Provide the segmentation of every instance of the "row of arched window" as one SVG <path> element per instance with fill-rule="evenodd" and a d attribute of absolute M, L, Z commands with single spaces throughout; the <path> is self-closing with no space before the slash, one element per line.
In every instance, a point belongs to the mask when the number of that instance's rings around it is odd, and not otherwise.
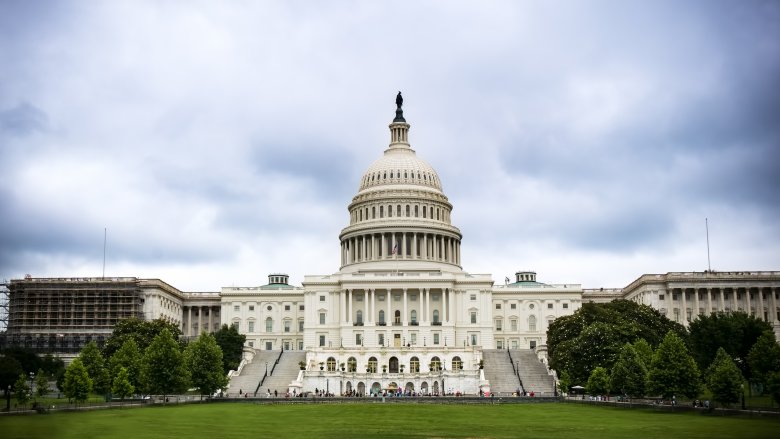
<path fill-rule="evenodd" d="M 389 358 L 388 363 L 380 365 L 376 357 L 371 356 L 363 367 L 363 370 L 358 370 L 358 363 L 356 357 L 349 357 L 346 362 L 338 365 L 335 357 L 329 357 L 325 364 L 326 371 L 336 372 L 338 368 L 346 372 L 361 372 L 364 370 L 368 373 L 376 373 L 380 371 L 392 373 L 401 373 L 405 372 L 416 373 L 425 372 L 429 371 L 434 372 L 448 369 L 446 363 L 437 356 L 431 357 L 427 365 L 421 365 L 419 357 L 415 356 L 410 358 L 408 365 L 400 363 L 398 358 L 394 356 Z M 459 356 L 453 356 L 450 362 L 450 370 L 459 370 L 463 369 L 463 362 Z"/>
<path fill-rule="evenodd" d="M 356 310 L 355 323 L 363 323 L 363 310 Z M 393 323 L 398 324 L 402 323 L 400 310 L 395 310 L 393 319 L 394 317 Z M 380 325 L 384 323 L 386 324 L 385 311 L 381 309 L 378 314 L 378 321 Z M 418 314 L 416 310 L 410 310 L 410 322 L 415 323 L 417 322 Z M 439 322 L 440 316 L 439 310 L 434 309 L 432 313 L 433 322 L 435 323 Z"/>
<path fill-rule="evenodd" d="M 437 185 L 437 178 L 434 173 L 409 170 L 392 170 L 386 171 L 379 171 L 366 175 L 363 180 L 363 186 L 367 186 L 376 183 L 382 183 L 390 181 L 410 181 L 416 183 L 421 183 L 427 185 Z"/>
<path fill-rule="evenodd" d="M 395 217 L 422 218 L 439 220 L 449 222 L 449 214 L 447 210 L 440 207 L 434 207 L 433 205 L 407 204 L 388 204 L 361 208 L 354 210 L 351 215 L 351 222 L 354 223 L 359 221 L 389 217 L 387 218 Z"/>

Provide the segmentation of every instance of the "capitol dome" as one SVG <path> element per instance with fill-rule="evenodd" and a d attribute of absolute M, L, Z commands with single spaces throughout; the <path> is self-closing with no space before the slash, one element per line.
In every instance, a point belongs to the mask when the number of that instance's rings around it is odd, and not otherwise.
<path fill-rule="evenodd" d="M 451 224 L 452 206 L 443 191 L 439 176 L 430 164 L 418 157 L 408 142 L 409 125 L 403 117 L 402 100 L 399 93 L 395 118 L 390 125 L 391 140 L 382 157 L 372 163 L 361 178 L 358 192 L 348 207 L 351 220 L 341 233 L 341 271 L 382 270 L 403 268 L 414 270 L 460 270 L 460 246 L 461 234 L 458 228 Z"/>

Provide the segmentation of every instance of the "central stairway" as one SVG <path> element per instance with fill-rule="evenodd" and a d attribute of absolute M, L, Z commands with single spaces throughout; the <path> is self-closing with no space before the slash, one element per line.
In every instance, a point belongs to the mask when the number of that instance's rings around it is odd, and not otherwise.
<path fill-rule="evenodd" d="M 229 385 L 229 396 L 239 396 L 239 390 L 242 394 L 247 392 L 251 395 L 255 390 L 265 374 L 267 362 L 269 373 L 280 351 L 257 351 L 252 361 L 244 365 L 241 371 L 240 375 L 236 375 L 231 378 Z"/>
<path fill-rule="evenodd" d="M 499 350 L 495 349 L 491 350 L 485 349 L 483 351 L 484 371 L 485 379 L 489 381 L 491 393 L 500 396 L 509 396 L 521 388 L 520 383 L 515 373 L 506 350 Z"/>
<path fill-rule="evenodd" d="M 555 385 L 553 377 L 549 374 L 546 365 L 539 360 L 536 354 L 533 350 L 510 350 L 513 360 L 519 364 L 519 375 L 522 381 L 523 389 L 528 393 L 533 392 L 539 396 L 550 396 L 554 395 L 554 387 Z"/>
<path fill-rule="evenodd" d="M 276 361 L 276 356 L 269 364 L 269 375 L 262 383 L 255 396 L 262 397 L 266 396 L 268 390 L 273 395 L 274 391 L 278 392 L 279 396 L 283 396 L 288 390 L 291 383 L 297 379 L 300 368 L 299 362 L 305 361 L 306 355 L 304 351 L 284 351 L 279 359 L 279 363 L 272 369 L 273 361 Z M 278 352 L 273 353 L 278 356 Z"/>

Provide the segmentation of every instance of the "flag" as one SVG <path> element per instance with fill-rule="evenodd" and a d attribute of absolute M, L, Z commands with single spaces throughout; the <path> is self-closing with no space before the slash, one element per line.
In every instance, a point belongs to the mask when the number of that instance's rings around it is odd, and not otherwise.
<path fill-rule="evenodd" d="M 397 242 L 395 242 L 395 244 L 392 250 L 392 253 L 390 254 L 394 255 L 398 253 L 398 249 L 399 243 Z"/>

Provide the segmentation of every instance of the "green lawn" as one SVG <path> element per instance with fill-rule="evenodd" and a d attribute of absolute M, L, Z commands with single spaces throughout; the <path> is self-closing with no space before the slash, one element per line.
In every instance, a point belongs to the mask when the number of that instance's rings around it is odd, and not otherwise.
<path fill-rule="evenodd" d="M 473 405 L 386 404 L 259 405 L 246 403 L 220 403 L 214 404 L 146 407 L 22 416 L 0 416 L 0 430 L 2 438 L 119 438 L 130 437 L 153 438 L 245 438 L 287 437 L 291 438 L 410 437 L 463 438 L 596 438 L 600 439 L 625 438 L 776 438 L 780 432 L 780 419 L 709 416 L 698 413 L 684 414 L 557 403 L 539 404 Z"/>

